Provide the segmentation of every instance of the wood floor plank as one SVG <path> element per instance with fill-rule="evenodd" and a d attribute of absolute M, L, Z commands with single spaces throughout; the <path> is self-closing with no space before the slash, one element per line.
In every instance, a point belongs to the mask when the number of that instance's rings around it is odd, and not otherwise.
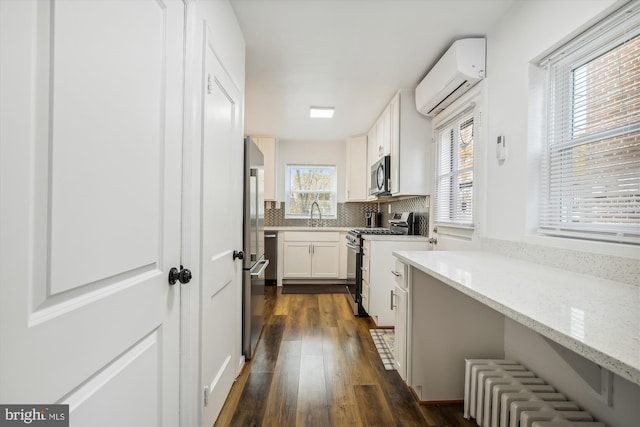
<path fill-rule="evenodd" d="M 349 362 L 346 358 L 341 345 L 341 335 L 338 327 L 324 329 L 323 349 L 327 395 L 327 399 L 330 409 L 330 425 L 335 426 L 359 426 L 363 425 L 360 418 L 353 388 L 353 381 L 358 379 L 354 376 L 350 375 L 352 368 Z"/>
<path fill-rule="evenodd" d="M 296 426 L 313 427 L 324 427 L 329 426 L 329 415 L 326 388 L 323 355 L 302 355 L 301 357 L 300 372 L 300 377 L 298 389 L 297 414 L 296 421 Z"/>
<path fill-rule="evenodd" d="M 437 426 L 454 425 L 458 424 L 451 424 L 449 418 L 446 413 L 444 413 L 438 405 L 424 405 L 420 407 L 423 417 L 426 421 L 428 426 Z"/>
<path fill-rule="evenodd" d="M 463 416 L 463 406 L 459 404 L 444 404 L 442 405 L 438 405 L 440 410 L 444 413 L 446 418 L 451 425 L 461 426 L 468 427 L 477 427 L 477 425 L 474 421 L 465 419 Z"/>
<path fill-rule="evenodd" d="M 264 396 L 266 396 L 269 390 L 273 376 L 273 373 L 250 373 L 249 375 L 237 407 L 229 426 L 261 426 L 263 422 L 266 403 Z"/>
<path fill-rule="evenodd" d="M 241 375 L 236 381 L 215 426 L 316 426 L 329 427 L 381 425 L 388 426 L 472 427 L 475 423 L 462 419 L 462 405 L 419 406 L 396 371 L 385 371 L 369 332 L 373 325 L 370 319 L 352 316 L 346 295 L 282 294 L 279 288 L 265 289 L 268 310 L 262 337 L 253 360 L 247 363 Z"/>
<path fill-rule="evenodd" d="M 248 377 L 249 365 L 245 365 L 242 373 L 235 381 L 219 415 L 214 425 L 216 427 L 225 427 L 231 425 L 231 421 L 239 404 L 242 394 L 245 385 Z"/>
<path fill-rule="evenodd" d="M 394 418 L 379 386 L 377 385 L 365 385 L 361 386 L 354 386 L 355 394 L 358 405 L 359 412 L 364 425 L 374 427 L 386 427 L 395 425 Z"/>
<path fill-rule="evenodd" d="M 344 294 L 333 294 L 332 298 L 337 308 L 337 320 L 351 320 L 355 318 L 350 300 L 351 296 Z"/>
<path fill-rule="evenodd" d="M 278 358 L 279 351 L 285 327 L 286 317 L 281 315 L 270 316 L 269 322 L 264 325 L 261 337 L 258 346 L 261 350 L 255 352 L 254 359 L 251 368 L 251 372 L 274 372 L 276 362 Z"/>
<path fill-rule="evenodd" d="M 267 401 L 263 426 L 284 427 L 295 426 L 300 375 L 301 357 L 301 341 L 285 341 L 281 343 L 280 350 L 274 373 L 274 378 L 268 396 L 264 396 Z"/>

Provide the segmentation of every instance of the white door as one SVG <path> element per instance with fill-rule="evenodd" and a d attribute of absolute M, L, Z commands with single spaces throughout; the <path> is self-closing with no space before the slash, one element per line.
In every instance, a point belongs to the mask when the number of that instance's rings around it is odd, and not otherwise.
<path fill-rule="evenodd" d="M 201 378 L 205 400 L 201 425 L 209 427 L 214 423 L 224 403 L 237 374 L 235 362 L 241 351 L 241 281 L 242 261 L 233 261 L 233 250 L 241 250 L 242 198 L 243 161 L 238 154 L 242 152 L 241 103 L 240 92 L 217 59 L 207 30 L 205 52 L 204 94 L 202 149 L 202 165 L 201 258 L 200 263 L 202 271 L 201 318 Z"/>
<path fill-rule="evenodd" d="M 180 235 L 183 20 L 184 3 L 175 0 L 101 1 L 1 0 L 0 5 L 0 99 L 0 271 L 0 403 L 69 403 L 71 426 L 178 426 L 179 321 L 180 285 L 169 286 L 167 279 L 169 269 L 180 264 Z"/>

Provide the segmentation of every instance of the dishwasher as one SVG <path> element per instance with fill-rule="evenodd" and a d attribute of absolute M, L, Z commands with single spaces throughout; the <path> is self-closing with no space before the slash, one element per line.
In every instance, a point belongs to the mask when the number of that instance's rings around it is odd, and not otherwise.
<path fill-rule="evenodd" d="M 264 237 L 265 243 L 265 258 L 270 261 L 265 271 L 265 285 L 277 285 L 277 263 L 278 241 L 278 235 L 277 231 L 265 231 Z"/>

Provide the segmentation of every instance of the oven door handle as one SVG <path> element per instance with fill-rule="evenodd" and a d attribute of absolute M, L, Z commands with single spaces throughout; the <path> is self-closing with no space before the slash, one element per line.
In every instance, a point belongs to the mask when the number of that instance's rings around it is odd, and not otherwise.
<path fill-rule="evenodd" d="M 359 246 L 349 242 L 347 242 L 346 245 L 349 248 L 353 250 L 357 253 L 359 253 Z"/>

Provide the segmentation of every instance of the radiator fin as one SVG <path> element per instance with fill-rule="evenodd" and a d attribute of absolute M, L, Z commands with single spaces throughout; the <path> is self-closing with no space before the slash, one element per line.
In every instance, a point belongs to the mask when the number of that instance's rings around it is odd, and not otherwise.
<path fill-rule="evenodd" d="M 594 421 L 590 414 L 582 410 L 573 402 L 567 400 L 566 396 L 556 390 L 516 361 L 497 359 L 467 359 L 465 365 L 464 413 L 465 419 L 474 418 L 480 427 L 605 427 L 603 423 Z"/>

